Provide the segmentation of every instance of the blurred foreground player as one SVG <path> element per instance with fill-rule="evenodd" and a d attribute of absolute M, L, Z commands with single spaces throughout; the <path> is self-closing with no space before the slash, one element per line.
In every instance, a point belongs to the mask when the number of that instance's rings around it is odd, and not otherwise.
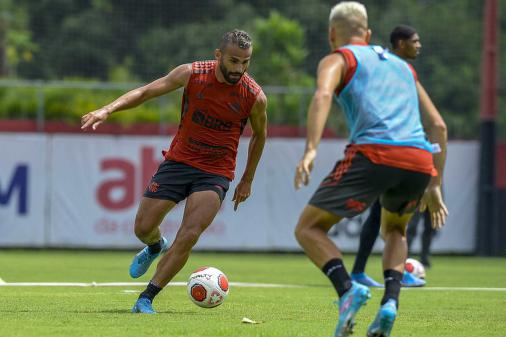
<path fill-rule="evenodd" d="M 366 264 L 380 230 L 380 221 L 381 207 L 379 201 L 376 201 L 370 209 L 370 213 L 363 225 L 360 237 L 359 247 L 351 274 L 351 279 L 366 286 L 377 287 L 382 287 L 383 285 L 377 282 L 365 273 Z M 418 33 L 414 28 L 406 25 L 399 25 L 393 29 L 390 35 L 390 40 L 393 53 L 405 60 L 415 60 L 419 54 L 422 47 Z M 431 239 L 435 231 L 432 227 L 429 213 L 426 209 L 423 213 L 424 225 L 424 230 L 422 238 L 422 248 L 421 259 L 423 264 L 428 266 L 428 259 L 430 248 Z M 417 87 L 421 109 L 427 111 L 428 114 L 439 115 L 439 113 L 428 95 L 417 79 Z M 416 234 L 419 219 L 422 215 L 418 209 L 410 221 L 407 228 L 407 233 L 408 251 L 410 250 L 411 244 Z M 417 287 L 426 285 L 426 281 L 418 278 L 404 270 L 402 282 L 402 286 L 409 287 Z M 439 133 L 435 132 L 428 133 L 429 140 L 434 143 L 440 143 L 444 145 L 440 148 L 445 151 L 446 137 L 446 130 L 443 120 L 440 123 L 444 132 Z M 435 160 L 444 160 L 446 154 L 444 154 Z"/>
<path fill-rule="evenodd" d="M 372 33 L 368 28 L 366 9 L 361 3 L 352 1 L 339 3 L 331 11 L 329 21 L 329 40 L 332 52 L 320 61 L 317 73 L 317 88 L 310 105 L 308 113 L 307 139 L 305 151 L 296 171 L 294 183 L 296 188 L 308 183 L 322 133 L 334 95 L 339 101 L 346 116 L 350 133 L 350 143 L 345 152 L 345 158 L 337 163 L 332 171 L 322 182 L 302 212 L 295 230 L 297 240 L 313 263 L 327 275 L 338 293 L 339 318 L 335 333 L 337 337 L 348 336 L 352 331 L 358 310 L 370 297 L 369 288 L 352 281 L 344 266 L 341 252 L 327 236 L 329 229 L 343 218 L 360 214 L 379 198 L 381 205 L 381 232 L 385 242 L 383 261 L 385 289 L 380 309 L 368 330 L 368 336 L 389 336 L 397 314 L 402 276 L 407 253 L 405 233 L 406 226 L 420 200 L 429 207 L 435 227 L 442 226 L 448 213 L 441 197 L 441 179 L 437 172 L 442 172 L 442 167 L 434 166 L 431 145 L 426 139 L 419 112 L 417 86 L 414 72 L 405 61 L 379 46 L 368 45 Z M 441 117 L 428 114 L 423 114 L 429 131 L 437 132 Z"/>

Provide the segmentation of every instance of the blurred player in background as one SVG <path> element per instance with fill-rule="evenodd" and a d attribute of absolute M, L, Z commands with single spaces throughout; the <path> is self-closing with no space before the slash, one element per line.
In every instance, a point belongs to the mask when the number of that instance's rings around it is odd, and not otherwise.
<path fill-rule="evenodd" d="M 370 209 L 370 214 L 364 223 L 360 237 L 359 247 L 351 275 L 352 280 L 367 286 L 378 287 L 384 286 L 370 277 L 365 272 L 365 267 L 375 242 L 380 230 L 381 212 L 381 207 L 379 201 L 376 201 Z M 422 46 L 417 31 L 412 27 L 405 25 L 399 25 L 393 29 L 390 35 L 390 40 L 393 53 L 405 60 L 412 60 L 416 59 L 420 52 Z M 421 216 L 423 217 L 424 225 L 424 230 L 422 238 L 421 263 L 429 267 L 429 259 L 431 239 L 435 232 L 431 224 L 429 211 L 421 212 L 417 210 L 408 224 L 407 233 L 408 251 L 410 250 L 412 241 L 416 237 L 417 227 Z M 417 81 L 417 87 L 421 109 L 432 115 L 440 115 L 435 106 L 421 84 Z M 402 285 L 406 287 L 416 287 L 425 285 L 425 280 L 420 279 L 407 272 L 403 273 Z M 432 142 L 446 144 L 446 131 L 438 139 L 438 133 L 429 133 L 429 138 Z M 444 160 L 447 154 L 443 154 L 439 160 Z"/>
<path fill-rule="evenodd" d="M 417 235 L 417 228 L 421 220 L 423 223 L 423 231 L 421 235 L 421 240 L 420 261 L 425 268 L 431 268 L 430 255 L 430 250 L 432 239 L 438 231 L 433 228 L 431 223 L 430 214 L 426 209 L 424 212 L 416 211 L 409 223 L 407 230 L 407 237 L 408 251 L 411 256 L 413 242 Z"/>
<path fill-rule="evenodd" d="M 168 151 L 164 152 L 165 159 L 159 167 L 148 186 L 141 201 L 135 220 L 135 234 L 146 246 L 134 258 L 130 267 L 130 274 L 134 279 L 142 276 L 159 255 L 165 253 L 160 260 L 155 273 L 145 291 L 141 293 L 132 311 L 138 313 L 155 313 L 152 307 L 153 299 L 183 267 L 200 236 L 212 222 L 221 206 L 234 175 L 239 139 L 249 119 L 252 131 L 245 170 L 234 192 L 234 210 L 250 196 L 253 178 L 265 144 L 267 123 L 266 112 L 267 99 L 259 85 L 246 72 L 250 63 L 252 52 L 252 40 L 245 31 L 234 30 L 223 35 L 213 61 L 201 61 L 180 65 L 163 77 L 123 95 L 110 104 L 87 114 L 82 117 L 82 129 L 95 129 L 113 112 L 133 108 L 148 100 L 184 87 L 181 116 L 179 128 Z M 159 227 L 164 217 L 176 204 L 186 198 L 186 206 L 181 224 L 172 245 L 161 235 Z"/>
<path fill-rule="evenodd" d="M 370 292 L 367 287 L 352 281 L 344 266 L 341 252 L 327 235 L 330 228 L 344 217 L 351 217 L 361 213 L 379 198 L 381 205 L 381 232 L 385 242 L 383 261 L 385 289 L 380 308 L 374 320 L 368 329 L 368 336 L 389 336 L 398 310 L 401 283 L 407 252 L 405 233 L 407 224 L 422 198 L 423 207 L 428 206 L 435 227 L 441 227 L 448 213 L 441 197 L 441 176 L 436 172 L 442 172 L 444 160 L 433 160 L 431 144 L 427 141 L 421 119 L 425 122 L 425 127 L 429 135 L 437 134 L 437 140 L 442 139 L 444 123 L 440 115 L 425 112 L 422 119 L 419 112 L 416 76 L 414 70 L 403 60 L 381 47 L 368 45 L 372 33 L 368 28 L 366 9 L 361 3 L 351 1 L 339 3 L 331 10 L 329 24 L 329 41 L 333 52 L 321 60 L 317 72 L 317 87 L 308 111 L 307 141 L 304 154 L 296 169 L 294 184 L 296 188 L 308 184 L 316 153 L 334 95 L 340 103 L 345 113 L 350 131 L 350 142 L 345 153 L 345 158 L 337 163 L 334 169 L 322 182 L 301 214 L 295 232 L 296 238 L 312 262 L 327 275 L 338 293 L 339 318 L 335 333 L 335 337 L 348 336 L 352 331 L 356 314 L 370 297 Z"/>
<path fill-rule="evenodd" d="M 414 28 L 406 25 L 400 25 L 395 27 L 390 36 L 390 40 L 394 53 L 405 60 L 415 60 L 420 53 L 422 46 L 419 35 Z M 421 220 L 423 223 L 423 232 L 421 236 L 421 243 L 420 262 L 426 267 L 430 267 L 430 262 L 429 258 L 432 239 L 436 232 L 431 223 L 430 213 L 427 210 L 423 211 L 417 210 L 414 214 L 408 225 L 407 232 L 408 251 L 411 251 L 412 243 L 417 234 L 417 228 Z M 421 108 L 433 114 L 440 114 L 427 93 L 418 81 L 419 87 L 418 89 Z M 440 140 L 443 144 L 447 142 L 445 133 L 445 138 Z M 437 144 L 438 139 L 431 139 L 429 134 L 429 139 Z M 443 161 L 447 155 L 444 155 Z M 441 149 L 447 149 L 445 147 Z"/>

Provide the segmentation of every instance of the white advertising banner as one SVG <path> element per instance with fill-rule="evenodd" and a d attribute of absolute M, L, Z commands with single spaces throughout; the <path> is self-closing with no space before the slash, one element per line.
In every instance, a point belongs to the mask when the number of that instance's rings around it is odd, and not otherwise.
<path fill-rule="evenodd" d="M 52 137 L 51 166 L 51 214 L 48 229 L 50 246 L 105 248 L 128 248 L 141 246 L 133 232 L 133 224 L 139 200 L 149 179 L 156 169 L 161 159 L 161 150 L 167 147 L 170 141 L 167 137 L 131 137 L 64 135 L 57 135 Z M 299 214 L 322 179 L 333 167 L 335 161 L 343 156 L 345 141 L 322 140 L 310 185 L 298 191 L 294 191 L 293 180 L 294 168 L 302 153 L 304 146 L 304 139 L 269 139 L 255 178 L 251 197 L 234 212 L 231 200 L 236 181 L 240 179 L 245 164 L 249 139 L 245 138 L 241 140 L 237 163 L 236 180 L 232 184 L 222 208 L 213 223 L 204 234 L 196 248 L 219 250 L 300 250 L 293 233 Z M 445 196 L 451 213 L 446 226 L 434 239 L 433 251 L 456 252 L 473 252 L 477 202 L 478 148 L 476 142 L 458 142 L 450 144 L 445 177 Z M 331 231 L 331 235 L 344 251 L 356 251 L 363 216 L 356 219 L 344 220 Z M 180 204 L 169 213 L 162 224 L 162 231 L 169 240 L 174 238 L 182 217 L 184 204 Z M 380 249 L 383 243 L 379 239 L 375 248 Z"/>
<path fill-rule="evenodd" d="M 46 216 L 45 211 L 47 203 L 46 187 L 47 167 L 46 153 L 48 137 L 42 135 L 19 133 L 6 133 L 0 135 L 0 246 L 6 247 L 15 246 L 31 246 L 38 247 L 44 245 Z"/>
<path fill-rule="evenodd" d="M 138 203 L 148 180 L 155 171 L 161 159 L 161 149 L 168 144 L 168 138 L 96 136 L 78 135 L 54 135 L 53 140 L 52 162 L 51 221 L 49 230 L 51 246 L 106 248 L 131 247 L 139 246 L 139 242 L 132 231 Z M 164 222 L 164 232 L 174 233 L 177 228 L 177 223 L 172 223 L 181 216 L 181 209 L 176 209 Z"/>

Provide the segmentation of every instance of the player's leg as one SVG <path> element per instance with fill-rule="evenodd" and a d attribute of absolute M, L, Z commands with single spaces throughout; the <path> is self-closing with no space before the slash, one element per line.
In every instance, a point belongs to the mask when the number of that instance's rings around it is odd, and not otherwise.
<path fill-rule="evenodd" d="M 175 206 L 175 202 L 168 200 L 161 200 L 144 197 L 141 201 L 137 214 L 134 229 L 135 233 L 139 239 L 147 245 L 134 258 L 130 266 L 129 272 L 132 277 L 138 277 L 144 274 L 152 263 L 167 246 L 167 240 L 161 236 L 159 226 L 167 212 Z M 145 298 L 140 298 L 133 307 L 132 312 L 147 313 L 151 314 L 156 312 L 152 309 L 151 302 Z M 153 288 L 149 284 L 148 288 Z"/>
<path fill-rule="evenodd" d="M 411 253 L 412 243 L 416 237 L 417 233 L 417 228 L 420 220 L 421 212 L 415 211 L 409 222 L 407 226 L 407 234 L 406 234 L 408 250 L 408 257 Z M 404 270 L 401 285 L 404 287 L 420 287 L 425 285 L 426 281 L 417 277 L 410 273 Z"/>
<path fill-rule="evenodd" d="M 144 292 L 141 293 L 132 311 L 135 312 L 144 312 L 155 313 L 151 306 L 154 298 L 169 282 L 181 269 L 185 264 L 193 247 L 197 242 L 200 236 L 211 223 L 219 210 L 224 199 L 229 186 L 229 180 L 224 177 L 204 172 L 192 167 L 181 167 L 181 170 L 185 172 L 184 176 L 191 177 L 190 183 L 186 185 L 186 191 L 190 194 L 187 199 L 184 213 L 181 225 L 172 244 L 165 254 L 158 263 L 156 271 Z M 138 306 L 143 305 L 148 308 L 146 311 L 136 310 Z"/>
<path fill-rule="evenodd" d="M 297 240 L 315 265 L 325 273 L 332 283 L 338 294 L 339 318 L 335 333 L 337 337 L 348 336 L 352 331 L 356 314 L 370 297 L 369 288 L 352 281 L 343 263 L 341 252 L 327 235 L 328 230 L 343 217 L 351 217 L 361 213 L 370 206 L 379 195 L 377 182 L 370 179 L 375 176 L 368 173 L 376 167 L 372 162 L 360 153 L 349 148 L 346 153 L 345 159 L 337 163 L 333 171 L 329 174 L 316 191 L 301 215 L 295 231 Z"/>
<path fill-rule="evenodd" d="M 407 229 L 407 235 L 406 233 L 407 239 L 408 251 L 408 255 L 410 255 L 412 247 L 412 243 L 416 237 L 417 233 L 418 226 L 420 219 L 420 212 L 415 212 L 412 217 L 408 224 Z"/>
<path fill-rule="evenodd" d="M 134 231 L 136 235 L 146 246 L 138 253 L 134 257 L 130 266 L 129 271 L 131 277 L 137 278 L 143 275 L 149 268 L 152 262 L 166 249 L 168 244 L 166 239 L 161 236 L 159 227 L 165 216 L 176 204 L 174 201 L 168 200 L 155 199 L 144 197 L 141 200 L 137 213 L 134 227 Z"/>
<path fill-rule="evenodd" d="M 407 224 L 413 213 L 402 214 L 402 215 L 388 211 L 387 209 L 383 208 L 382 211 L 382 225 L 381 232 L 385 243 L 382 260 L 385 279 L 387 284 L 385 284 L 385 293 L 382 304 L 388 299 L 392 298 L 398 301 L 398 297 L 400 290 L 400 283 L 402 279 L 402 275 L 404 270 L 405 261 L 407 257 L 407 245 L 405 233 Z M 388 287 L 388 283 L 391 277 L 395 279 L 395 285 L 392 287 Z"/>
<path fill-rule="evenodd" d="M 162 288 L 167 285 L 172 278 L 181 270 L 186 263 L 192 249 L 202 234 L 212 222 L 221 207 L 221 201 L 217 194 L 213 191 L 203 191 L 193 193 L 188 197 L 182 223 L 177 233 L 173 243 L 159 262 L 155 273 L 151 282 Z"/>
<path fill-rule="evenodd" d="M 382 208 L 381 223 L 381 233 L 385 243 L 383 255 L 383 268 L 385 283 L 385 289 L 380 308 L 373 322 L 368 329 L 368 336 L 379 336 L 388 337 L 392 329 L 396 317 L 399 304 L 399 299 L 405 263 L 407 256 L 406 228 L 409 221 L 430 179 L 429 175 L 412 171 L 402 170 L 391 168 L 390 173 L 399 179 L 397 183 L 383 193 L 381 197 Z M 387 170 L 384 174 L 388 175 Z"/>
<path fill-rule="evenodd" d="M 186 197 L 185 191 L 188 180 L 183 174 L 185 171 L 181 169 L 181 164 L 170 161 L 164 161 L 160 165 L 145 191 L 144 196 L 141 201 L 138 209 L 135 221 L 134 230 L 135 234 L 141 241 L 147 245 L 133 259 L 129 271 L 131 277 L 136 278 L 142 276 L 149 268 L 152 262 L 162 253 L 167 249 L 168 243 L 166 239 L 161 236 L 159 227 L 165 216 L 177 203 Z"/>
<path fill-rule="evenodd" d="M 432 239 L 436 231 L 432 227 L 431 219 L 430 216 L 430 212 L 426 211 L 423 214 L 424 228 L 423 235 L 422 233 L 421 248 L 420 261 L 425 267 L 430 268 L 431 264 L 429 258 L 430 254 L 430 250 Z"/>
<path fill-rule="evenodd" d="M 389 336 L 391 331 L 397 314 L 398 304 L 405 261 L 407 257 L 407 246 L 405 234 L 406 226 L 413 213 L 401 214 L 395 212 L 391 212 L 383 208 L 381 218 L 381 233 L 385 243 L 383 254 L 383 265 L 385 284 L 385 291 L 381 303 L 380 309 L 377 314 L 373 323 L 369 326 L 367 336 L 374 337 L 378 336 L 385 337 Z"/>
<path fill-rule="evenodd" d="M 334 243 L 327 234 L 331 227 L 345 217 L 350 217 L 360 214 L 370 206 L 377 198 L 382 189 L 378 190 L 376 181 L 371 181 L 376 166 L 366 157 L 352 147 L 348 147 L 345 153 L 345 158 L 337 162 L 334 168 L 323 181 L 313 195 L 300 217 L 295 230 L 295 236 L 306 253 L 316 266 L 322 270 L 330 279 L 340 297 L 351 288 L 352 283 L 349 275 L 344 266 L 341 253 Z"/>
<path fill-rule="evenodd" d="M 149 246 L 159 242 L 161 238 L 160 225 L 166 215 L 176 204 L 175 202 L 171 200 L 155 199 L 143 197 L 139 205 L 135 220 L 134 228 L 134 232 L 138 239 Z"/>
<path fill-rule="evenodd" d="M 311 205 L 307 205 L 301 215 L 295 230 L 295 236 L 304 251 L 317 267 L 322 268 L 325 263 L 334 258 L 342 259 L 342 254 L 333 242 L 329 238 L 327 234 L 331 227 L 343 218 Z"/>
<path fill-rule="evenodd" d="M 182 268 L 187 261 L 193 247 L 197 242 L 200 236 L 211 223 L 221 206 L 221 201 L 218 195 L 213 191 L 200 191 L 192 194 L 188 197 L 183 218 L 181 225 L 171 246 L 162 257 L 159 262 L 155 273 L 144 292 L 140 296 L 133 310 L 135 312 L 144 312 L 135 310 L 138 305 L 143 303 L 148 304 L 152 311 L 151 304 L 154 298 Z"/>
<path fill-rule="evenodd" d="M 327 235 L 328 232 L 333 225 L 341 220 L 341 217 L 311 205 L 307 205 L 301 215 L 295 231 L 296 238 L 303 249 L 308 256 L 319 269 L 329 278 L 337 292 L 339 297 L 339 301 L 335 303 L 339 305 L 339 320 L 336 330 L 336 336 L 346 336 L 352 331 L 354 323 L 354 317 L 360 308 L 367 300 L 370 296 L 369 290 L 366 287 L 359 284 L 353 283 L 343 263 L 342 254 L 335 244 L 331 241 Z"/>
<path fill-rule="evenodd" d="M 366 274 L 365 273 L 365 267 L 379 233 L 381 220 L 381 206 L 378 199 L 371 207 L 369 215 L 362 227 L 360 236 L 358 252 L 357 253 L 351 275 L 352 280 L 364 285 L 371 287 L 382 287 L 383 285 L 377 282 Z"/>

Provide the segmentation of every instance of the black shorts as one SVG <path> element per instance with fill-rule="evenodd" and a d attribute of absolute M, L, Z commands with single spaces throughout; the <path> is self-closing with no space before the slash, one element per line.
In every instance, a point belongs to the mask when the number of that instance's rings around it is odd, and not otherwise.
<path fill-rule="evenodd" d="M 145 191 L 144 196 L 149 198 L 169 200 L 173 201 L 177 203 L 186 198 L 194 192 L 211 190 L 216 192 L 219 196 L 222 202 L 229 187 L 230 181 L 225 177 L 220 175 L 209 173 L 185 164 L 169 160 L 165 160 L 160 165 L 157 171 L 153 176 Z"/>
<path fill-rule="evenodd" d="M 364 155 L 354 149 L 347 149 L 344 159 L 337 162 L 333 170 L 322 182 L 308 203 L 342 217 L 352 217 L 365 211 L 375 200 L 379 198 L 382 206 L 389 211 L 401 214 L 414 212 L 431 178 L 429 174 L 376 164 L 372 162 Z"/>

